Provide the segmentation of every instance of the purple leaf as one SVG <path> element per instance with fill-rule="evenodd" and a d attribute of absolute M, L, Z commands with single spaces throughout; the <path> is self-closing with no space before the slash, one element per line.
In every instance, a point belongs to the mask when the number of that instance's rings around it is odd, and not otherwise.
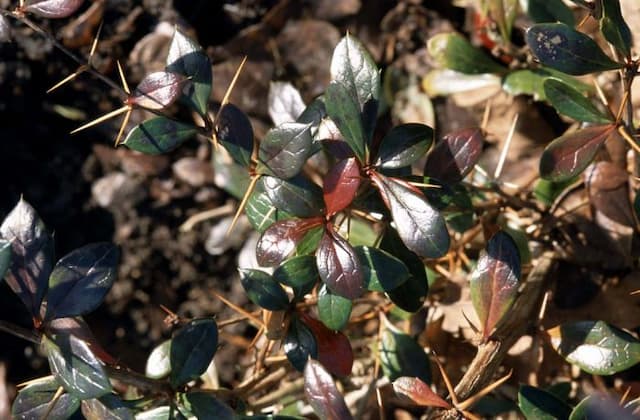
<path fill-rule="evenodd" d="M 516 243 L 507 233 L 500 231 L 493 236 L 487 243 L 486 249 L 481 252 L 477 265 L 471 277 L 470 286 L 472 302 L 480 320 L 484 338 L 487 338 L 512 305 L 515 298 L 520 281 L 521 273 L 521 263 Z"/>
<path fill-rule="evenodd" d="M 306 398 L 313 408 L 318 417 L 322 419 L 334 419 L 347 420 L 352 418 L 344 399 L 338 390 L 331 376 L 317 360 L 309 359 L 304 370 L 304 389 Z"/>
<path fill-rule="evenodd" d="M 444 136 L 435 146 L 428 156 L 425 168 L 425 175 L 435 178 L 445 183 L 455 183 L 460 181 L 471 171 L 478 160 L 482 151 L 484 136 L 480 128 L 465 128 L 465 129 L 454 131 Z"/>
<path fill-rule="evenodd" d="M 153 110 L 158 110 L 163 109 L 172 104 L 181 94 L 182 86 L 184 78 L 174 73 L 161 71 L 152 73 L 146 76 L 135 89 L 128 101 L 130 104 Z"/>
<path fill-rule="evenodd" d="M 322 224 L 324 219 L 317 217 L 309 219 L 288 219 L 276 222 L 263 233 L 258 242 L 256 249 L 256 256 L 259 264 L 266 267 L 277 266 L 289 256 L 294 250 L 298 242 L 303 239 L 304 235 L 311 229 Z"/>
<path fill-rule="evenodd" d="M 349 299 L 354 299 L 360 297 L 364 291 L 364 282 L 360 263 L 356 253 L 349 243 L 345 240 L 329 226 L 325 231 L 316 254 L 318 270 L 321 278 L 330 290 L 334 293 Z"/>
<path fill-rule="evenodd" d="M 331 168 L 329 172 L 324 179 L 324 199 L 326 207 L 326 214 L 330 216 L 341 211 L 351 204 L 359 188 L 361 179 L 360 174 L 360 169 L 356 158 L 349 158 L 341 161 Z"/>
<path fill-rule="evenodd" d="M 65 18 L 72 14 L 79 9 L 83 2 L 83 0 L 42 0 L 44 1 L 39 1 L 29 4 L 25 7 L 25 10 L 38 16 L 46 18 Z"/>
<path fill-rule="evenodd" d="M 396 393 L 408 397 L 413 402 L 418 405 L 432 407 L 438 407 L 446 409 L 451 408 L 451 405 L 434 392 L 431 389 L 428 384 L 427 384 L 417 377 L 409 377 L 405 376 L 397 379 L 393 382 L 393 388 Z"/>

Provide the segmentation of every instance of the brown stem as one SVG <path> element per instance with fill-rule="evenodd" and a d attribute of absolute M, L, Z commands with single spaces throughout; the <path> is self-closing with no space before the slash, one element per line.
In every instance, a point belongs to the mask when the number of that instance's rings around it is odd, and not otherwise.
<path fill-rule="evenodd" d="M 41 339 L 41 335 L 35 331 L 21 327 L 9 322 L 0 319 L 0 330 L 21 338 L 31 342 L 34 344 L 40 344 Z"/>

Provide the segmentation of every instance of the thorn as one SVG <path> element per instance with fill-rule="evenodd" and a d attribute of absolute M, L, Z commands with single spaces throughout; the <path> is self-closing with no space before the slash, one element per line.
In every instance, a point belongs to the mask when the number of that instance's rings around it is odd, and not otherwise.
<path fill-rule="evenodd" d="M 30 380 L 20 383 L 16 385 L 16 388 L 21 388 L 34 384 L 47 381 L 55 378 L 52 374 L 47 376 L 38 378 Z"/>
<path fill-rule="evenodd" d="M 469 327 L 475 332 L 473 333 L 479 334 L 480 332 L 479 328 L 474 324 L 472 322 L 468 317 L 464 311 L 463 309 L 462 312 L 463 316 L 469 325 Z"/>
<path fill-rule="evenodd" d="M 115 141 L 114 147 L 118 147 L 121 138 L 126 127 L 128 123 L 133 109 L 132 107 L 128 107 L 128 109 L 127 113 L 126 113 L 122 123 Z"/>
<path fill-rule="evenodd" d="M 92 44 L 89 55 L 88 60 L 88 65 L 91 66 L 93 57 L 97 48 L 98 41 L 100 36 L 104 21 L 101 21 Z"/>
<path fill-rule="evenodd" d="M 238 306 L 233 303 L 215 291 L 212 291 L 212 293 L 215 297 L 219 299 L 233 310 L 238 313 L 254 322 L 261 328 L 265 328 L 264 322 L 260 319 L 249 312 Z"/>
<path fill-rule="evenodd" d="M 615 119 L 616 124 L 619 124 L 622 119 L 622 116 L 623 112 L 628 100 L 629 100 L 630 90 L 626 90 L 623 97 L 622 101 L 620 105 L 616 116 Z"/>
<path fill-rule="evenodd" d="M 58 402 L 64 391 L 64 389 L 61 385 L 56 391 L 52 399 L 48 404 L 47 409 L 42 418 L 42 420 L 47 420 L 52 412 L 57 402 Z"/>
<path fill-rule="evenodd" d="M 458 401 L 454 389 L 450 380 L 438 358 L 437 354 L 432 349 L 433 358 L 437 365 L 444 381 L 450 396 L 452 403 L 454 407 L 458 408 Z"/>
<path fill-rule="evenodd" d="M 498 164 L 494 173 L 494 179 L 498 179 L 502 172 L 513 137 L 515 133 L 516 126 L 519 118 L 519 114 L 515 114 L 512 124 L 509 131 L 503 148 L 501 152 Z"/>
<path fill-rule="evenodd" d="M 498 387 L 508 380 L 511 376 L 513 371 L 511 370 L 508 374 L 491 384 L 486 387 L 477 393 L 456 406 L 460 410 L 464 410 L 470 407 L 480 400 L 484 396 L 491 392 Z"/>
<path fill-rule="evenodd" d="M 91 127 L 109 119 L 117 116 L 125 112 L 130 109 L 130 105 L 126 105 L 118 109 L 110 112 L 86 124 L 71 131 L 70 134 L 74 134 L 87 128 Z"/>
<path fill-rule="evenodd" d="M 116 61 L 123 88 L 126 94 L 130 95 L 131 93 L 129 87 L 125 78 L 123 70 L 121 65 L 119 61 L 118 60 Z"/>
<path fill-rule="evenodd" d="M 87 66 L 86 65 L 82 65 L 78 67 L 78 68 L 75 72 L 69 75 L 54 85 L 45 92 L 48 94 L 74 79 L 82 73 L 87 70 Z"/>
<path fill-rule="evenodd" d="M 220 107 L 214 119 L 214 123 L 217 121 L 221 111 L 224 106 L 229 102 L 229 98 L 232 91 L 238 79 L 244 65 L 247 59 L 247 56 L 244 57 L 237 69 L 231 82 L 227 89 L 223 98 L 221 102 Z M 217 142 L 217 138 L 215 138 L 213 143 Z"/>
<path fill-rule="evenodd" d="M 630 137 L 625 128 L 623 125 L 619 125 L 621 126 L 618 126 L 618 131 L 619 133 L 628 144 L 638 153 L 640 153 L 640 147 L 633 138 Z"/>
<path fill-rule="evenodd" d="M 228 229 L 225 235 L 227 238 L 235 226 L 240 215 L 244 209 L 247 203 L 250 196 L 254 189 L 257 182 L 260 178 L 260 175 L 254 175 L 251 179 L 250 183 L 247 190 L 244 195 Z"/>
<path fill-rule="evenodd" d="M 492 98 L 489 98 L 486 102 L 485 109 L 484 109 L 482 121 L 480 127 L 482 131 L 486 133 L 489 120 L 491 112 L 492 104 Z"/>

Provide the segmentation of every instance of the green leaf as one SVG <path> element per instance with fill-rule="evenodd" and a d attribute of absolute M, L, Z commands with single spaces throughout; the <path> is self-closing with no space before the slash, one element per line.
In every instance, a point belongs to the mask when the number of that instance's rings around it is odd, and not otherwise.
<path fill-rule="evenodd" d="M 208 107 L 208 101 L 211 93 L 212 81 L 212 67 L 208 57 L 199 45 L 176 28 L 169 50 L 167 58 L 167 70 L 173 72 L 183 75 L 189 78 L 191 82 L 187 96 L 188 100 L 187 103 L 201 115 L 206 115 Z"/>
<path fill-rule="evenodd" d="M 283 179 L 287 179 L 291 178 L 299 173 L 306 162 L 311 149 L 312 138 L 309 124 L 292 123 L 286 123 L 269 130 L 259 145 L 258 158 L 256 169 L 257 174 L 272 175 Z"/>
<path fill-rule="evenodd" d="M 597 375 L 610 375 L 627 369 L 640 362 L 640 342 L 633 336 L 603 321 L 579 321 L 561 325 L 547 331 L 553 348 L 570 363 L 577 365 L 586 372 Z"/>
<path fill-rule="evenodd" d="M 252 153 L 254 145 L 253 129 L 250 120 L 244 112 L 231 103 L 226 103 L 220 110 L 215 125 L 215 134 L 217 139 L 220 143 L 228 152 L 235 162 L 248 169 L 252 164 Z"/>
<path fill-rule="evenodd" d="M 527 420 L 545 420 L 568 419 L 571 411 L 571 407 L 548 392 L 532 386 L 526 385 L 521 385 L 518 395 L 518 403 L 521 411 Z"/>
<path fill-rule="evenodd" d="M 575 20 L 572 11 L 566 6 L 562 0 L 528 0 L 527 8 L 526 12 L 535 23 L 554 22 L 558 21 L 571 26 L 575 26 Z"/>
<path fill-rule="evenodd" d="M 392 381 L 404 376 L 414 376 L 427 383 L 431 383 L 430 363 L 427 355 L 424 350 L 413 338 L 408 335 L 403 333 L 383 317 L 384 328 L 381 334 L 381 340 L 379 344 L 379 356 L 384 375 Z"/>
<path fill-rule="evenodd" d="M 517 246 L 511 237 L 503 231 L 499 231 L 487 242 L 486 249 L 481 252 L 477 265 L 472 274 L 470 284 L 471 300 L 480 320 L 483 337 L 487 338 L 512 305 L 515 298 L 520 281 L 521 273 L 521 264 Z"/>
<path fill-rule="evenodd" d="M 309 255 L 301 255 L 289 259 L 279 266 L 273 273 L 273 279 L 279 283 L 284 284 L 292 288 L 294 292 L 294 301 L 301 301 L 306 294 L 310 293 L 313 288 L 319 279 L 319 275 L 314 257 Z"/>
<path fill-rule="evenodd" d="M 545 65 L 572 75 L 582 75 L 590 73 L 621 68 L 623 64 L 611 60 L 599 47 L 593 40 L 586 35 L 577 31 L 563 23 L 543 23 L 534 25 L 528 29 L 526 36 L 527 43 L 538 60 Z"/>
<path fill-rule="evenodd" d="M 54 243 L 52 237 L 47 230 L 43 222 L 31 205 L 21 198 L 18 203 L 6 217 L 0 227 L 0 237 L 11 244 L 11 263 L 6 274 L 6 280 L 11 289 L 22 301 L 34 318 L 40 318 L 40 306 L 48 287 L 48 279 L 53 263 Z"/>
<path fill-rule="evenodd" d="M 98 399 L 82 400 L 82 414 L 85 416 L 86 420 L 134 420 L 134 417 L 131 411 L 123 402 L 120 398 L 112 394 L 107 394 Z"/>
<path fill-rule="evenodd" d="M 318 316 L 324 325 L 331 330 L 335 331 L 339 331 L 348 323 L 352 308 L 352 301 L 349 299 L 333 293 L 328 289 L 326 285 L 323 285 L 318 292 L 318 303 L 317 301 Z"/>
<path fill-rule="evenodd" d="M 613 121 L 613 117 L 600 111 L 592 102 L 575 89 L 557 79 L 550 78 L 545 81 L 543 86 L 546 98 L 558 112 L 578 121 L 605 124 Z"/>
<path fill-rule="evenodd" d="M 317 360 L 310 359 L 304 368 L 304 390 L 306 398 L 319 418 L 324 419 L 335 419 L 348 420 L 353 418 L 342 395 L 337 388 L 331 376 Z"/>
<path fill-rule="evenodd" d="M 427 44 L 429 53 L 440 67 L 457 71 L 466 74 L 496 73 L 501 74 L 508 70 L 490 58 L 487 54 L 471 45 L 464 37 L 456 33 L 441 33 L 430 38 Z"/>
<path fill-rule="evenodd" d="M 232 420 L 236 418 L 236 416 L 232 408 L 215 397 L 215 395 L 210 392 L 200 391 L 195 391 L 184 394 L 184 398 L 188 401 L 190 410 L 194 414 L 198 420 Z"/>
<path fill-rule="evenodd" d="M 317 226 L 312 228 L 305 232 L 304 236 L 299 241 L 296 245 L 296 254 L 301 256 L 306 255 L 310 255 L 314 254 L 318 247 L 324 233 L 324 227 L 320 226 Z"/>
<path fill-rule="evenodd" d="M 542 178 L 554 182 L 564 182 L 578 175 L 592 162 L 600 148 L 611 134 L 614 132 L 615 124 L 609 124 L 603 125 L 592 126 L 569 133 L 555 139 L 544 150 L 540 160 L 540 166 L 539 170 Z"/>
<path fill-rule="evenodd" d="M 545 206 L 551 206 L 564 190 L 575 182 L 577 178 L 571 178 L 561 182 L 554 182 L 543 179 L 540 179 L 536 184 L 533 191 L 534 195 L 538 201 L 542 202 Z"/>
<path fill-rule="evenodd" d="M 489 14 L 498 27 L 503 42 L 507 43 L 510 41 L 513 24 L 519 11 L 519 7 L 518 0 L 486 0 L 483 4 L 487 5 Z"/>
<path fill-rule="evenodd" d="M 599 21 L 600 25 L 600 29 L 606 40 L 611 44 L 625 57 L 630 57 L 630 53 L 632 44 L 632 35 L 629 27 L 623 17 L 622 14 L 619 0 L 599 0 L 601 7 L 602 15 Z"/>
<path fill-rule="evenodd" d="M 355 94 L 349 92 L 346 86 L 335 80 L 330 83 L 325 92 L 325 102 L 327 113 L 331 119 L 339 129 L 345 141 L 362 164 L 366 163 L 368 137 L 363 124 L 361 113 Z"/>
<path fill-rule="evenodd" d="M 265 181 L 268 177 L 263 176 L 257 182 L 253 192 L 247 202 L 245 209 L 245 213 L 251 224 L 258 232 L 264 232 L 277 221 L 286 220 L 295 216 L 283 210 L 278 208 L 270 196 L 275 194 L 272 190 L 269 195 L 265 185 Z M 276 196 L 279 206 L 281 200 Z"/>
<path fill-rule="evenodd" d="M 272 311 L 278 311 L 287 309 L 289 305 L 289 300 L 286 292 L 278 282 L 271 276 L 265 272 L 253 269 L 239 269 L 240 275 L 241 283 L 251 301 L 262 308 Z"/>
<path fill-rule="evenodd" d="M 256 188 L 256 191 L 265 191 L 274 207 L 296 216 L 306 218 L 322 215 L 324 207 L 322 195 L 322 191 L 318 186 L 302 176 L 297 176 L 287 180 L 269 176 L 262 176 L 257 184 L 263 184 L 260 189 Z"/>
<path fill-rule="evenodd" d="M 408 268 L 402 261 L 386 251 L 377 248 L 364 246 L 357 246 L 355 250 L 362 265 L 363 277 L 367 289 L 371 291 L 386 292 L 396 288 L 408 280 L 410 274 Z"/>
<path fill-rule="evenodd" d="M 46 351 L 52 373 L 56 379 L 67 391 L 81 400 L 100 397 L 111 392 L 112 388 L 108 377 L 104 371 L 102 365 L 93 353 L 86 342 L 77 338 L 73 335 L 67 334 L 57 334 L 51 338 L 43 336 L 42 343 Z"/>
<path fill-rule="evenodd" d="M 47 295 L 45 320 L 83 315 L 92 311 L 100 305 L 116 279 L 119 254 L 118 248 L 109 243 L 98 243 L 85 246 L 73 251 L 58 261 L 49 278 L 49 291 Z"/>
<path fill-rule="evenodd" d="M 411 165 L 419 159 L 422 158 L 433 142 L 434 133 L 432 128 L 426 125 L 417 123 L 408 123 L 393 127 L 382 140 L 375 165 L 384 168 L 399 168 Z"/>
<path fill-rule="evenodd" d="M 317 358 L 317 344 L 314 336 L 311 331 L 297 316 L 293 316 L 290 323 L 284 342 L 283 347 L 285 353 L 292 366 L 299 371 L 302 372 L 309 358 Z"/>
<path fill-rule="evenodd" d="M 256 248 L 256 256 L 258 263 L 262 266 L 269 267 L 278 266 L 288 257 L 292 254 L 298 244 L 310 230 L 323 224 L 324 220 L 319 217 L 314 219 L 288 219 L 276 222 L 265 231 L 258 241 Z"/>
<path fill-rule="evenodd" d="M 381 195 L 385 203 L 390 210 L 399 235 L 407 247 L 420 256 L 430 258 L 440 258 L 448 252 L 450 240 L 444 219 L 440 213 L 431 206 L 417 189 L 406 182 L 395 178 L 389 178 L 373 171 L 371 178 Z"/>
<path fill-rule="evenodd" d="M 358 257 L 353 248 L 349 243 L 331 228 L 327 228 L 320 242 L 316 255 L 318 271 L 322 280 L 332 292 L 349 299 L 355 299 L 359 297 L 363 294 L 364 290 L 362 271 Z"/>
<path fill-rule="evenodd" d="M 0 239 L 0 282 L 2 281 L 10 265 L 11 261 L 11 243 L 8 241 Z"/>
<path fill-rule="evenodd" d="M 241 200 L 248 188 L 250 181 L 250 176 L 246 168 L 235 162 L 224 148 L 220 148 L 212 154 L 212 162 L 214 174 L 214 182 L 217 187 L 224 190 L 237 199 Z"/>
<path fill-rule="evenodd" d="M 332 79 L 342 84 L 350 96 L 354 97 L 358 106 L 363 132 L 362 141 L 367 142 L 371 141 L 376 123 L 379 98 L 380 94 L 380 73 L 373 59 L 361 42 L 351 35 L 347 34 L 338 44 L 334 50 L 330 67 Z"/>
<path fill-rule="evenodd" d="M 60 386 L 56 380 L 49 377 L 44 380 L 33 383 L 27 386 L 19 391 L 13 404 L 11 414 L 17 420 L 21 420 L 42 419 L 48 411 L 50 419 L 58 419 L 62 420 L 70 418 L 77 410 L 80 406 L 80 400 L 71 394 L 67 393 L 61 394 L 51 408 L 52 401 L 57 391 Z"/>
<path fill-rule="evenodd" d="M 547 67 L 542 67 L 534 69 L 523 69 L 510 72 L 503 78 L 503 89 L 512 95 L 528 94 L 533 96 L 535 100 L 546 100 L 544 89 L 544 81 L 550 78 L 555 78 L 569 85 L 582 94 L 588 94 L 594 92 L 593 86 L 586 84 L 567 74 Z"/>
<path fill-rule="evenodd" d="M 190 124 L 181 123 L 162 116 L 158 116 L 142 122 L 133 128 L 122 143 L 130 149 L 138 151 L 146 154 L 155 155 L 165 153 L 174 149 L 190 138 L 196 135 L 197 131 L 196 127 Z"/>
<path fill-rule="evenodd" d="M 167 376 L 170 374 L 171 370 L 170 358 L 171 340 L 166 340 L 154 348 L 150 354 L 147 360 L 145 372 L 146 376 L 155 379 L 159 379 Z"/>
<path fill-rule="evenodd" d="M 211 319 L 197 319 L 191 321 L 180 329 L 173 338 L 170 350 L 170 361 L 171 369 L 170 382 L 173 389 L 178 388 L 202 375 L 209 365 L 217 349 L 218 341 L 218 330 L 215 321 Z"/>

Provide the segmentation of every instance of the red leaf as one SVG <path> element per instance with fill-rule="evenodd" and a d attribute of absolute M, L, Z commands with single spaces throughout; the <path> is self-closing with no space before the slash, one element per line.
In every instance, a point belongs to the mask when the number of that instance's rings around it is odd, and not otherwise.
<path fill-rule="evenodd" d="M 297 244 L 309 230 L 322 224 L 323 218 L 318 217 L 307 219 L 288 219 L 279 221 L 270 226 L 262 235 L 259 240 L 256 249 L 256 255 L 258 263 L 262 266 L 269 267 L 278 265 L 283 261 L 294 251 Z"/>
<path fill-rule="evenodd" d="M 323 366 L 331 373 L 338 376 L 347 376 L 351 374 L 354 358 L 352 347 L 346 335 L 338 331 L 333 331 L 329 329 L 321 322 L 308 315 L 303 313 L 301 317 L 304 323 L 309 327 L 316 339 L 318 354 L 318 359 Z"/>
<path fill-rule="evenodd" d="M 170 105 L 181 95 L 182 85 L 184 80 L 182 76 L 169 72 L 160 71 L 152 73 L 146 76 L 135 89 L 129 99 L 129 103 L 134 105 L 153 110 L 157 110 L 165 108 Z"/>
<path fill-rule="evenodd" d="M 319 418 L 323 419 L 340 420 L 346 420 L 353 418 L 347 407 L 344 399 L 338 390 L 331 376 L 323 367 L 319 362 L 313 359 L 309 359 L 304 370 L 304 386 L 305 396 Z"/>
<path fill-rule="evenodd" d="M 434 392 L 431 389 L 425 382 L 416 377 L 401 377 L 393 382 L 393 387 L 395 392 L 409 398 L 416 404 L 423 406 L 434 407 L 438 407 L 446 409 L 450 409 L 451 405 Z"/>
<path fill-rule="evenodd" d="M 438 141 L 428 157 L 425 167 L 425 175 L 435 178 L 445 183 L 453 183 L 461 181 L 471 170 L 477 162 L 480 156 L 484 140 L 484 136 L 480 128 L 466 128 L 464 129 L 455 131 L 448 134 Z"/>
<path fill-rule="evenodd" d="M 29 12 L 41 17 L 48 18 L 65 18 L 72 14 L 79 9 L 83 2 L 83 0 L 44 0 L 29 4 L 25 7 L 25 11 Z"/>
<path fill-rule="evenodd" d="M 361 181 L 359 165 L 356 159 L 352 157 L 339 162 L 329 171 L 324 180 L 324 199 L 326 207 L 326 214 L 330 216 L 341 211 L 352 203 L 358 189 Z"/>
<path fill-rule="evenodd" d="M 325 230 L 316 254 L 317 264 L 320 276 L 329 289 L 334 293 L 349 299 L 354 299 L 360 297 L 364 291 L 364 284 L 361 266 L 356 253 L 349 243 L 336 233 L 330 225 Z"/>

